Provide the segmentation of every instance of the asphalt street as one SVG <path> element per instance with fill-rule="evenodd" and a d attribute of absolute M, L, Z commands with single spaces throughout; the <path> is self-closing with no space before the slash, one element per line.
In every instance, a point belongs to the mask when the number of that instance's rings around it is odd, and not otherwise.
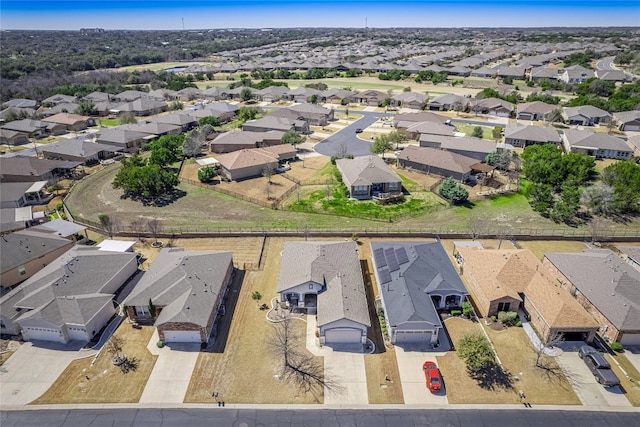
<path fill-rule="evenodd" d="M 597 61 L 596 65 L 597 69 L 602 70 L 613 70 L 617 69 L 613 66 L 613 61 L 614 57 L 607 57 Z"/>
<path fill-rule="evenodd" d="M 534 426 L 556 427 L 627 426 L 637 425 L 640 417 L 637 412 L 608 412 L 574 410 L 566 411 L 556 411 L 529 409 L 508 410 L 490 409 L 428 409 L 412 410 L 367 408 L 362 410 L 304 409 L 236 409 L 215 407 L 211 409 L 181 408 L 164 409 L 160 408 L 137 409 L 107 407 L 100 409 L 1 411 L 0 424 L 4 427 L 23 427 L 27 426 L 70 427 L 133 426 L 137 427 L 158 426 L 197 426 L 204 425 L 216 427 L 298 426 L 321 427 L 398 427 L 459 426 L 464 427 L 513 425 L 521 427 Z"/>
<path fill-rule="evenodd" d="M 360 119 L 356 120 L 341 130 L 337 132 L 315 145 L 314 151 L 327 156 L 337 155 L 343 153 L 350 154 L 356 157 L 370 155 L 371 151 L 372 142 L 358 138 L 355 132 L 358 128 L 364 129 L 383 117 L 383 113 L 366 112 L 362 111 L 357 111 L 357 115 L 363 115 Z"/>

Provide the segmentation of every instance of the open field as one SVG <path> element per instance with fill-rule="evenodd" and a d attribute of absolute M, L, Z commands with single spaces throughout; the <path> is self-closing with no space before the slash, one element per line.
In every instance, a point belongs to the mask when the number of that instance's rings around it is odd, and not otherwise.
<path fill-rule="evenodd" d="M 104 348 L 92 366 L 93 357 L 73 361 L 50 388 L 39 398 L 31 403 L 36 404 L 107 403 L 138 403 L 157 358 L 146 349 L 155 328 L 149 326 L 136 329 L 130 324 L 125 321 L 120 325 L 115 334 L 123 338 L 124 342 L 122 354 L 137 360 L 137 368 L 125 373 L 111 362 L 113 357 Z"/>

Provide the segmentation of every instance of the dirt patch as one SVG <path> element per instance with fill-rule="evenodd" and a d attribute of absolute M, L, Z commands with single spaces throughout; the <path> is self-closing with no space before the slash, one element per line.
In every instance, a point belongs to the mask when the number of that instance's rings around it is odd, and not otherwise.
<path fill-rule="evenodd" d="M 124 374 L 120 368 L 112 363 L 112 355 L 103 350 L 95 361 L 93 357 L 76 360 L 71 363 L 49 389 L 32 404 L 110 403 L 138 403 L 157 358 L 148 351 L 147 345 L 154 331 L 153 327 L 132 328 L 131 324 L 124 321 L 114 333 L 124 339 L 124 344 L 122 354 L 131 359 L 135 358 L 137 362 L 137 367 Z"/>
<path fill-rule="evenodd" d="M 321 169 L 329 162 L 330 158 L 325 156 L 312 156 L 308 157 L 305 157 L 304 161 L 299 161 L 290 163 L 291 169 L 286 174 L 300 181 L 306 181 L 316 177 Z"/>
<path fill-rule="evenodd" d="M 586 244 L 576 241 L 519 241 L 518 244 L 521 248 L 530 250 L 538 259 L 542 260 L 545 252 L 582 252 L 588 248 Z"/>
<path fill-rule="evenodd" d="M 369 404 L 403 404 L 404 400 L 396 356 L 394 351 L 386 348 L 384 352 L 364 356 L 365 367 L 367 379 L 367 387 Z"/>

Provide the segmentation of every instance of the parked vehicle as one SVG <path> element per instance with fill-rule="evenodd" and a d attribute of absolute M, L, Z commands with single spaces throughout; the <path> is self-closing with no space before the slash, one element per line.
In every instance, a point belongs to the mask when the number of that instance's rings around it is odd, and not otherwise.
<path fill-rule="evenodd" d="M 360 128 L 357 128 L 355 131 L 356 134 L 362 133 L 364 131 Z"/>
<path fill-rule="evenodd" d="M 276 172 L 281 173 L 283 173 L 291 169 L 291 166 L 287 163 L 280 165 L 276 168 Z"/>
<path fill-rule="evenodd" d="M 616 374 L 611 369 L 611 367 L 603 355 L 598 352 L 595 348 L 588 346 L 581 346 L 578 352 L 580 358 L 582 358 L 596 379 L 597 382 L 607 387 L 619 385 L 620 381 Z"/>
<path fill-rule="evenodd" d="M 437 366 L 434 362 L 430 361 L 425 361 L 423 365 L 423 369 L 425 377 L 427 388 L 432 392 L 438 392 L 441 390 L 442 384 L 441 378 L 439 370 Z"/>

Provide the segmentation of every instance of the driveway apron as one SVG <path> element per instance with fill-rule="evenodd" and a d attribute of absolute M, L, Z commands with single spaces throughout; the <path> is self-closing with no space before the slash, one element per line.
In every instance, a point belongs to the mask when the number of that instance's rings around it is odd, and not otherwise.
<path fill-rule="evenodd" d="M 440 352 L 413 351 L 399 346 L 395 346 L 395 352 L 401 381 L 405 404 L 423 404 L 446 405 L 448 402 L 446 395 L 446 378 L 443 377 L 444 389 L 437 393 L 433 393 L 428 390 L 422 367 L 424 362 L 428 360 L 433 361 L 437 363 L 436 356 L 444 354 Z"/>

